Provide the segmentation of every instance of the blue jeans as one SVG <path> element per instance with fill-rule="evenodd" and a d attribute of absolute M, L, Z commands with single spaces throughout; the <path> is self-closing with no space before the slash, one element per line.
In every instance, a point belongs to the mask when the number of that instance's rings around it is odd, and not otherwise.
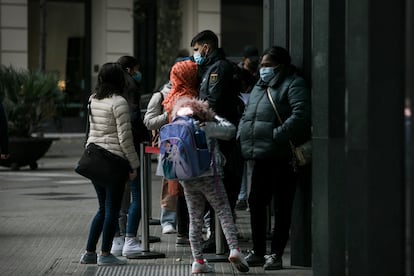
<path fill-rule="evenodd" d="M 169 211 L 164 208 L 161 208 L 161 212 L 160 221 L 161 226 L 164 227 L 169 224 L 176 228 L 176 225 L 177 215 L 176 211 Z"/>
<path fill-rule="evenodd" d="M 131 203 L 128 212 L 128 220 L 126 230 L 126 237 L 136 237 L 138 228 L 141 218 L 141 213 L 142 209 L 141 204 L 141 193 L 140 176 L 140 172 L 138 171 L 135 179 L 131 181 L 129 181 L 129 186 L 131 194 Z"/>
<path fill-rule="evenodd" d="M 240 191 L 238 198 L 238 200 L 248 200 L 248 195 L 251 187 L 251 183 L 252 171 L 254 164 L 254 160 L 245 160 L 244 162 L 243 169 L 243 173 Z"/>
<path fill-rule="evenodd" d="M 238 200 L 246 200 L 248 199 L 247 186 L 247 177 L 248 179 L 247 172 L 247 161 L 244 161 L 243 168 L 243 173 L 241 185 L 240 192 L 238 196 Z"/>
<path fill-rule="evenodd" d="M 87 243 L 86 250 L 91 252 L 95 252 L 97 243 L 101 234 L 102 234 L 102 238 L 101 251 L 110 252 L 114 235 L 117 227 L 120 208 L 123 195 L 124 185 L 122 184 L 116 184 L 105 187 L 99 186 L 97 183 L 93 182 L 94 187 L 97 194 L 99 206 L 98 210 L 91 224 Z"/>

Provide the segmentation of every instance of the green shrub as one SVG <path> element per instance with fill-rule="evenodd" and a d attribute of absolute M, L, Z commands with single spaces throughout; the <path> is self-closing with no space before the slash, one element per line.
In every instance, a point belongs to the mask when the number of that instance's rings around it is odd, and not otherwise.
<path fill-rule="evenodd" d="M 0 66 L 0 97 L 3 101 L 4 106 L 8 119 L 10 136 L 29 137 L 35 132 L 42 132 L 42 125 L 46 120 L 59 118 L 59 107 L 63 102 L 64 95 L 58 88 L 58 75 L 53 73 L 46 73 L 37 71 L 23 70 L 16 70 L 11 67 Z"/>

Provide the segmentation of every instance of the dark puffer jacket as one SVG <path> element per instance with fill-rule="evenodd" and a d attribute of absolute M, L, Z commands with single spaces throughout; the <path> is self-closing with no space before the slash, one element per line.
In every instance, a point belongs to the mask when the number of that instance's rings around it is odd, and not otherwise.
<path fill-rule="evenodd" d="M 311 99 L 309 91 L 304 80 L 293 72 L 292 68 L 285 68 L 270 81 L 268 85 L 259 80 L 252 91 L 246 108 L 239 125 L 237 136 L 240 141 L 243 158 L 248 159 L 279 158 L 288 158 L 292 155 L 289 143 L 289 138 L 296 146 L 310 139 L 311 135 Z M 270 92 L 283 122 L 283 124 L 279 123 L 273 108 L 267 96 L 266 89 L 270 86 Z"/>

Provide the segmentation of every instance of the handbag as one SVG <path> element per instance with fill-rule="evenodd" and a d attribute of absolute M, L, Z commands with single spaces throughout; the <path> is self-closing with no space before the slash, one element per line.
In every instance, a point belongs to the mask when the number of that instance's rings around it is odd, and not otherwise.
<path fill-rule="evenodd" d="M 130 169 L 129 162 L 125 159 L 91 142 L 84 151 L 75 169 L 77 173 L 101 185 L 107 186 L 107 185 L 123 183 L 127 181 Z"/>
<path fill-rule="evenodd" d="M 295 170 L 297 170 L 297 166 L 303 166 L 312 162 L 312 140 L 309 140 L 302 144 L 297 146 L 294 145 L 290 139 L 289 142 L 292 151 L 293 161 L 292 159 L 292 164 Z M 281 125 L 283 122 L 280 116 L 276 106 L 270 93 L 270 88 L 268 87 L 266 91 L 267 91 L 267 95 L 271 104 L 280 123 Z"/>
<path fill-rule="evenodd" d="M 125 159 L 111 152 L 100 146 L 93 143 L 90 143 L 85 149 L 75 168 L 75 172 L 83 176 L 100 185 L 105 186 L 122 183 L 127 181 L 131 169 L 128 161 Z M 90 106 L 90 100 L 88 104 L 87 126 L 86 137 L 88 137 L 90 128 L 89 124 Z"/>

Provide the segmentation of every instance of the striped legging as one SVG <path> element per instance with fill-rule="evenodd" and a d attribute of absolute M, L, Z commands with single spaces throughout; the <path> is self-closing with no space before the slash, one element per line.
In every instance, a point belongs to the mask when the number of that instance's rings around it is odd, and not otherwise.
<path fill-rule="evenodd" d="M 202 230 L 206 202 L 207 200 L 215 211 L 216 215 L 220 221 L 223 232 L 230 249 L 238 248 L 237 231 L 227 196 L 222 182 L 219 177 L 216 181 L 213 175 L 182 182 L 184 188 L 184 192 L 187 203 L 190 221 L 189 236 L 193 258 L 196 260 L 203 260 L 202 247 Z"/>

